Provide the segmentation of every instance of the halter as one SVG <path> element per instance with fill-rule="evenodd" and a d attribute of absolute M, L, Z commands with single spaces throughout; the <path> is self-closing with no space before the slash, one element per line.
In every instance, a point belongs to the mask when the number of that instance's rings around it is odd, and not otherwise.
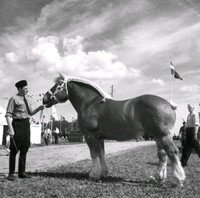
<path fill-rule="evenodd" d="M 66 88 L 67 95 L 68 93 L 66 84 L 63 80 L 61 84 L 62 85 L 58 85 L 53 93 L 51 89 L 46 92 L 50 94 L 50 98 L 52 99 L 53 98 L 56 102 L 61 103 L 63 102 L 59 101 L 57 97 L 56 96 L 57 93 L 64 89 L 65 86 Z"/>

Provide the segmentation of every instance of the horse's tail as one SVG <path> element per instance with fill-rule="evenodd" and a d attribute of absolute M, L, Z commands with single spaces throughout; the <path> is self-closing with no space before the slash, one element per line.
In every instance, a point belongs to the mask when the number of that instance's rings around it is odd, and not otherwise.
<path fill-rule="evenodd" d="M 177 109 L 178 105 L 171 100 L 169 101 L 168 101 L 172 109 L 175 110 Z"/>

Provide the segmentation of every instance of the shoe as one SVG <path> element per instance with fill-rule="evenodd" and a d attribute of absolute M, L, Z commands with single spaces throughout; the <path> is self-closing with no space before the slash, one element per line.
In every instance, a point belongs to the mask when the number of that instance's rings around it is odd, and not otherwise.
<path fill-rule="evenodd" d="M 186 164 L 181 163 L 182 167 L 186 167 L 188 165 Z"/>
<path fill-rule="evenodd" d="M 13 175 L 15 174 L 9 174 L 7 178 L 6 179 L 10 181 L 14 181 L 16 178 L 17 177 Z"/>
<path fill-rule="evenodd" d="M 18 176 L 20 178 L 31 178 L 31 176 L 24 172 L 23 173 L 19 173 Z"/>

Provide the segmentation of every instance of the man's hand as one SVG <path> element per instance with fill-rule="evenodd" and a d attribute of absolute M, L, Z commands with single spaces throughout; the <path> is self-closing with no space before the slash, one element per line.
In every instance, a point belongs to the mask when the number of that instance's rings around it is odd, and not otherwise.
<path fill-rule="evenodd" d="M 194 139 L 197 140 L 198 140 L 197 136 L 198 132 L 198 128 L 200 127 L 196 126 L 195 127 L 195 134 Z"/>
<path fill-rule="evenodd" d="M 40 105 L 39 108 L 39 110 L 43 110 L 46 106 L 44 105 Z"/>
<path fill-rule="evenodd" d="M 14 131 L 9 129 L 8 130 L 8 134 L 12 139 L 14 135 Z"/>

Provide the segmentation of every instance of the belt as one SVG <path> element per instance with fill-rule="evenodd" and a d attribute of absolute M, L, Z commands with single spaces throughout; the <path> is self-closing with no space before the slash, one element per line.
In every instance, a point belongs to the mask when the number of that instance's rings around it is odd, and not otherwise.
<path fill-rule="evenodd" d="M 29 118 L 23 118 L 21 119 L 13 119 L 13 121 L 29 121 Z"/>

